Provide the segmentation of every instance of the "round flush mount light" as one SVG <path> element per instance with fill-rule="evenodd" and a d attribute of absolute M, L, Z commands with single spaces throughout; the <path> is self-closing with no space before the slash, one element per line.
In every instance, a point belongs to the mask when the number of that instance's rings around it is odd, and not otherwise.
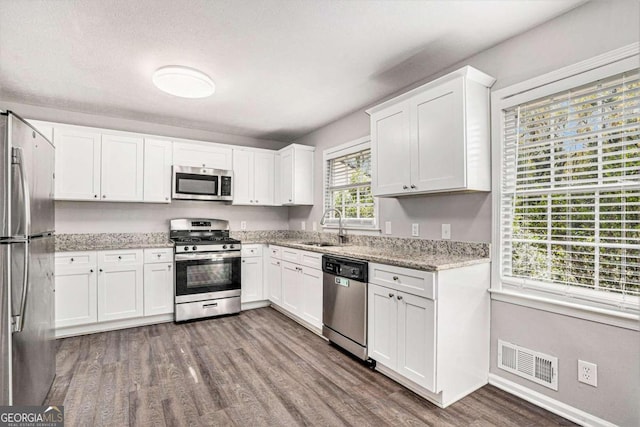
<path fill-rule="evenodd" d="M 213 94 L 215 90 L 215 85 L 211 78 L 202 72 L 192 68 L 181 66 L 166 66 L 160 68 L 154 72 L 152 80 L 156 87 L 165 92 L 175 96 L 187 98 L 202 98 L 207 97 Z"/>

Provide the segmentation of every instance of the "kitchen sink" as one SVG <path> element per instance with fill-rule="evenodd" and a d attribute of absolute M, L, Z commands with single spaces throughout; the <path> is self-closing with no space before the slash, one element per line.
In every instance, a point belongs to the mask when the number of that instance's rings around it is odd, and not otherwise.
<path fill-rule="evenodd" d="M 323 242 L 300 242 L 299 244 L 307 246 L 326 247 L 339 246 L 339 245 L 331 243 Z"/>

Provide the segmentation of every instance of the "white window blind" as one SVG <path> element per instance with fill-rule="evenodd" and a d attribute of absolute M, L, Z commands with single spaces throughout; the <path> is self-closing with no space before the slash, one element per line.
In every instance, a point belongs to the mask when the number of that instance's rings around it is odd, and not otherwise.
<path fill-rule="evenodd" d="M 375 213 L 374 200 L 371 190 L 371 151 L 369 147 L 358 151 L 326 160 L 325 205 L 325 210 L 336 209 L 341 212 L 344 224 L 367 227 L 375 225 Z M 338 219 L 334 211 L 327 215 L 329 224 L 337 224 Z"/>
<path fill-rule="evenodd" d="M 504 110 L 503 159 L 500 204 L 500 252 L 503 284 L 534 288 L 550 284 L 563 293 L 580 292 L 599 302 L 636 301 L 640 291 L 640 86 L 638 69 L 551 96 Z"/>

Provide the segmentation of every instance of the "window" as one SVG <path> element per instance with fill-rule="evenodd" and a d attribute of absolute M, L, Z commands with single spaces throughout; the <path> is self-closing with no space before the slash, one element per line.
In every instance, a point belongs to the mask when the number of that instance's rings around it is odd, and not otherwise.
<path fill-rule="evenodd" d="M 499 232 L 498 242 L 499 272 L 503 287 L 536 290 L 572 298 L 636 310 L 640 289 L 640 72 L 636 69 L 598 79 L 553 94 L 526 100 L 527 95 L 517 94 L 518 102 L 502 109 L 501 166 L 498 222 Z"/>
<path fill-rule="evenodd" d="M 343 225 L 351 227 L 373 228 L 376 224 L 376 208 L 371 189 L 371 152 L 369 138 L 352 142 L 325 152 L 325 186 L 324 207 L 326 212 L 336 208 L 342 215 Z M 338 225 L 338 215 L 334 212 L 328 212 L 326 219 L 326 225 Z"/>

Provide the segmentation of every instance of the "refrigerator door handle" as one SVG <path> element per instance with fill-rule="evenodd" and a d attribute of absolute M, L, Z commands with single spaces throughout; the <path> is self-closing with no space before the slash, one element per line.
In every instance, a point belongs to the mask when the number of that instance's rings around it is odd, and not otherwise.
<path fill-rule="evenodd" d="M 19 314 L 12 316 L 12 332 L 15 333 L 23 331 L 27 297 L 28 299 L 29 277 L 29 241 L 26 240 L 21 242 L 16 242 L 13 244 L 24 244 L 24 258 L 22 287 L 22 291 Z"/>
<path fill-rule="evenodd" d="M 24 160 L 23 149 L 20 147 L 12 147 L 12 165 L 17 165 L 19 169 L 21 180 L 21 184 L 23 196 L 23 203 L 24 201 L 22 216 L 22 220 L 24 228 L 24 237 L 27 238 L 31 235 L 31 218 L 30 193 L 29 184 L 27 180 L 27 176 L 24 170 Z"/>

